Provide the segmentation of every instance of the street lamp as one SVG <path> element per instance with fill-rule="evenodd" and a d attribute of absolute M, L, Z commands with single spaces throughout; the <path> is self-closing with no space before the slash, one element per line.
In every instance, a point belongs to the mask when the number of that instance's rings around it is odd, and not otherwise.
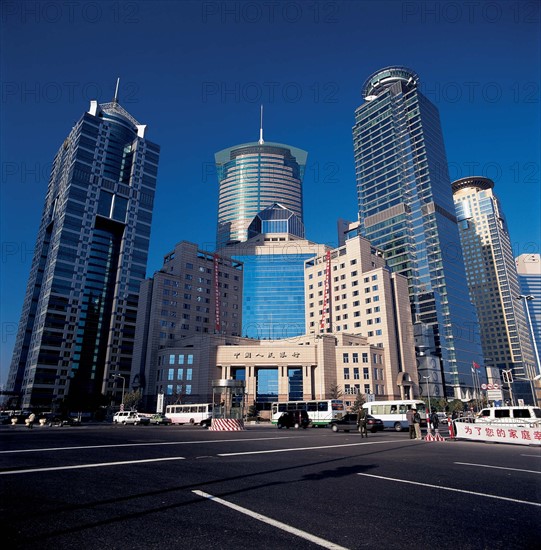
<path fill-rule="evenodd" d="M 427 430 L 430 435 L 431 431 L 431 407 L 430 403 L 429 384 L 430 376 L 423 376 L 422 378 L 426 380 L 428 404 L 429 413 L 427 421 Z"/>
<path fill-rule="evenodd" d="M 113 379 L 118 379 L 118 378 L 122 379 L 122 394 L 121 409 L 122 411 L 124 407 L 124 403 L 125 385 L 125 377 L 121 375 L 117 374 L 113 374 Z"/>

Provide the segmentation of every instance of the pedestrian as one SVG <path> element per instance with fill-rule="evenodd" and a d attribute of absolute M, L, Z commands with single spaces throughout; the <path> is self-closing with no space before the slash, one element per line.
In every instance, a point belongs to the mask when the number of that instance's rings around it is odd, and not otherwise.
<path fill-rule="evenodd" d="M 421 418 L 419 413 L 418 413 L 416 409 L 413 409 L 414 412 L 413 417 L 413 422 L 415 434 L 415 439 L 421 440 L 422 439 L 420 426 Z"/>
<path fill-rule="evenodd" d="M 433 411 L 430 416 L 430 421 L 435 432 L 439 431 L 438 430 L 439 424 L 439 419 L 438 414 L 434 411 Z"/>
<path fill-rule="evenodd" d="M 415 435 L 414 422 L 413 418 L 415 411 L 415 409 L 408 409 L 407 413 L 406 414 L 406 418 L 408 422 L 409 432 L 409 438 L 411 439 L 415 439 Z"/>
<path fill-rule="evenodd" d="M 358 411 L 357 422 L 357 426 L 362 438 L 366 436 L 367 437 L 368 437 L 366 417 L 367 413 L 367 409 L 361 409 Z"/>
<path fill-rule="evenodd" d="M 29 429 L 32 429 L 36 417 L 34 413 L 31 413 L 28 418 L 27 421 L 27 425 Z"/>

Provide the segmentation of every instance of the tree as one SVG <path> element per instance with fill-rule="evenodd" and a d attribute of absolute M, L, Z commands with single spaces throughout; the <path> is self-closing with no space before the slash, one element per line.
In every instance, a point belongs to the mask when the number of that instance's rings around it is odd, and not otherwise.
<path fill-rule="evenodd" d="M 353 413 L 357 413 L 362 409 L 362 405 L 366 402 L 366 398 L 365 394 L 361 393 L 358 393 L 356 397 L 355 401 L 352 406 L 351 411 Z"/>
<path fill-rule="evenodd" d="M 330 386 L 329 391 L 330 399 L 341 399 L 343 395 L 343 392 L 338 384 L 334 384 Z"/>
<path fill-rule="evenodd" d="M 462 412 L 464 409 L 464 405 L 462 401 L 458 399 L 455 399 L 449 403 L 448 404 L 448 412 L 452 414 L 454 412 Z"/>
<path fill-rule="evenodd" d="M 139 389 L 125 393 L 124 398 L 124 403 L 125 409 L 129 409 L 136 410 L 142 402 L 142 393 L 140 389 Z"/>

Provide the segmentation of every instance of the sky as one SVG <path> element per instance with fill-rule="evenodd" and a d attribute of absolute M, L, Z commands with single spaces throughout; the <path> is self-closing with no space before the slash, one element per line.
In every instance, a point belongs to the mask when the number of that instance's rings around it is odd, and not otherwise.
<path fill-rule="evenodd" d="M 439 108 L 451 179 L 475 175 L 492 178 L 508 222 L 514 254 L 541 252 L 540 150 L 541 44 L 540 3 L 532 1 L 421 2 L 415 1 L 186 1 L 3 1 L 0 5 L 0 72 L 1 80 L 0 145 L 0 293 L 1 352 L 0 357 L 0 385 L 6 382 L 52 162 L 57 151 L 75 123 L 89 107 L 90 100 L 109 102 L 120 77 L 119 102 L 141 123 L 147 125 L 147 138 L 162 146 L 147 273 L 151 277 L 177 242 L 187 239 L 212 252 L 215 240 L 218 188 L 213 156 L 218 150 L 259 139 L 259 106 L 264 105 L 264 140 L 293 145 L 309 152 L 304 182 L 304 218 L 308 240 L 335 245 L 337 218 L 357 219 L 356 191 L 351 130 L 365 80 L 374 72 L 389 65 L 403 65 L 418 72 L 422 92 Z"/>

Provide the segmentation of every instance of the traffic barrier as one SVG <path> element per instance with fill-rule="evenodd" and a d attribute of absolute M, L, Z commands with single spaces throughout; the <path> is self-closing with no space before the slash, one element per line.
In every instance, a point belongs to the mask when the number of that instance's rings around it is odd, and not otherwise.
<path fill-rule="evenodd" d="M 211 425 L 209 428 L 210 431 L 245 431 L 243 420 L 237 419 L 212 419 Z"/>
<path fill-rule="evenodd" d="M 430 433 L 427 434 L 425 438 L 425 441 L 434 442 L 432 441 L 444 442 L 445 440 L 437 431 L 434 436 Z"/>

